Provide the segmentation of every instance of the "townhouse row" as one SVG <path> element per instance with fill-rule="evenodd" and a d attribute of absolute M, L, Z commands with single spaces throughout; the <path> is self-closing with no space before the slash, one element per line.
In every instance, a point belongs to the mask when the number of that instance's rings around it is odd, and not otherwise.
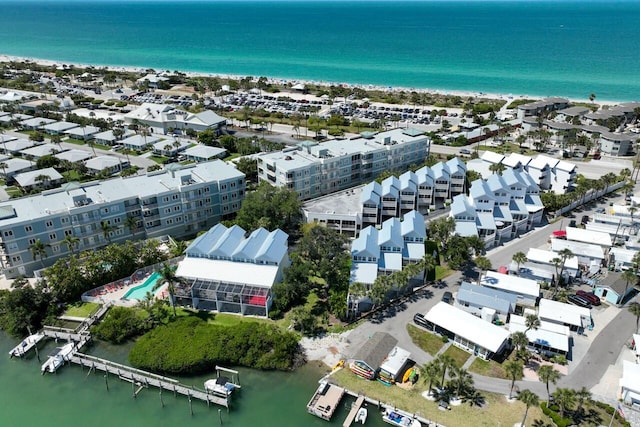
<path fill-rule="evenodd" d="M 456 221 L 456 233 L 462 236 L 478 236 L 485 242 L 486 248 L 490 248 L 497 244 L 511 239 L 530 230 L 542 220 L 544 207 L 539 195 L 540 188 L 533 178 L 526 172 L 513 169 L 506 169 L 502 175 L 496 174 L 491 175 L 487 180 L 480 179 L 473 181 L 468 195 L 461 194 L 454 197 L 449 215 Z"/>
<path fill-rule="evenodd" d="M 424 166 L 415 172 L 407 171 L 398 177 L 392 176 L 387 178 L 380 183 L 373 181 L 362 187 L 312 200 L 303 204 L 303 213 L 306 223 L 317 222 L 354 238 L 361 229 L 370 225 L 379 225 L 389 218 L 397 218 L 413 210 L 426 214 L 432 210 L 443 207 L 459 194 L 464 194 L 466 189 L 466 165 L 458 157 L 445 162 L 441 162 L 431 167 Z"/>

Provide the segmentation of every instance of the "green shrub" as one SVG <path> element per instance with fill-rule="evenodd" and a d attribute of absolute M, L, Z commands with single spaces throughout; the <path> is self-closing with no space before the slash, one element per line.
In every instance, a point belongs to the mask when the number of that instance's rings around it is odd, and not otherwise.
<path fill-rule="evenodd" d="M 212 370 L 216 364 L 235 366 L 245 366 L 258 369 L 269 369 L 288 370 L 293 368 L 298 354 L 297 338 L 292 333 L 280 331 L 276 326 L 254 322 L 241 322 L 236 325 L 224 327 L 210 324 L 196 317 L 180 318 L 167 325 L 158 327 L 140 338 L 129 353 L 129 361 L 134 367 L 157 372 L 176 374 L 196 374 Z"/>
<path fill-rule="evenodd" d="M 541 402 L 540 406 L 544 414 L 550 417 L 553 421 L 556 426 L 561 427 L 567 427 L 574 424 L 572 419 L 568 418 L 561 418 L 559 414 L 556 412 L 558 409 L 557 405 L 552 405 L 548 407 L 547 406 L 546 402 Z"/>
<path fill-rule="evenodd" d="M 138 310 L 124 307 L 113 307 L 102 322 L 92 328 L 92 332 L 100 339 L 116 344 L 122 343 L 128 339 L 141 334 L 147 329 L 144 317 L 138 315 Z"/>

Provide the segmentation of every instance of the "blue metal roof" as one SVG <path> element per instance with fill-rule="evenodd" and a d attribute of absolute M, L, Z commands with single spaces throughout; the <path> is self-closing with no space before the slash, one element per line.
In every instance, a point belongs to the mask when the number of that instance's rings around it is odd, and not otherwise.
<path fill-rule="evenodd" d="M 517 300 L 517 295 L 494 289 L 475 285 L 463 281 L 455 299 L 461 303 L 467 302 L 476 306 L 491 308 L 502 313 L 507 313 L 514 310 Z"/>
<path fill-rule="evenodd" d="M 402 236 L 405 238 L 410 236 L 414 238 L 414 240 L 417 238 L 422 240 L 426 239 L 426 228 L 425 223 L 424 216 L 418 212 L 413 210 L 404 215 L 402 223 L 401 222 Z"/>

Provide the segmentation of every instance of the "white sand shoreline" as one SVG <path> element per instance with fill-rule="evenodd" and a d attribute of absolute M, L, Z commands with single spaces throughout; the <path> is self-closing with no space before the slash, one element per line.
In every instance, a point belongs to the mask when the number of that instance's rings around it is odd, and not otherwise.
<path fill-rule="evenodd" d="M 414 88 L 395 86 L 394 87 L 368 84 L 354 84 L 338 82 L 298 79 L 292 79 L 272 77 L 267 77 L 271 83 L 281 84 L 286 82 L 295 84 L 299 83 L 326 87 L 339 85 L 366 90 L 374 90 L 388 92 L 409 92 L 428 93 L 453 96 L 494 99 L 504 100 L 508 102 L 519 99 L 527 99 L 538 100 L 548 97 L 536 95 L 488 93 L 477 91 L 454 90 L 423 88 Z M 0 54 L 0 62 L 31 62 L 42 65 L 51 66 L 73 65 L 75 67 L 87 68 L 89 67 L 112 70 L 118 72 L 127 72 L 142 73 L 153 67 L 121 66 L 88 64 L 53 60 Z M 246 77 L 246 75 L 184 71 L 177 70 L 189 77 L 212 77 L 237 80 Z M 625 101 L 597 100 L 593 102 L 602 105 L 615 105 Z M 571 98 L 560 95 L 552 95 L 569 99 L 571 102 L 590 103 L 588 99 Z M 165 70 L 155 70 L 161 72 Z"/>

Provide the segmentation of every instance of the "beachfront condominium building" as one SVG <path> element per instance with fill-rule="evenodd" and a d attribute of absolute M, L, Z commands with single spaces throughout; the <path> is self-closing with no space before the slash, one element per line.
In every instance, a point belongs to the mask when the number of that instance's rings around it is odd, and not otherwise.
<path fill-rule="evenodd" d="M 180 262 L 175 275 L 184 279 L 184 283 L 179 285 L 176 291 L 177 302 L 197 309 L 267 317 L 273 298 L 271 287 L 282 280 L 284 269 L 290 265 L 287 242 L 289 235 L 278 229 L 270 232 L 263 228 L 256 229 L 247 238 L 245 230 L 236 225 L 228 228 L 222 224 L 218 224 L 194 240 L 185 251 L 186 257 Z"/>
<path fill-rule="evenodd" d="M 166 134 L 170 129 L 174 130 L 191 129 L 198 132 L 208 129 L 219 131 L 226 125 L 226 118 L 220 116 L 213 111 L 207 110 L 195 114 L 182 110 L 177 109 L 175 106 L 166 104 L 144 103 L 138 108 L 126 114 L 124 117 L 125 122 L 129 124 L 139 123 L 150 127 L 152 132 Z"/>
<path fill-rule="evenodd" d="M 271 185 L 288 188 L 297 192 L 300 199 L 305 200 L 347 189 L 374 179 L 384 171 L 406 170 L 412 165 L 418 165 L 426 159 L 429 153 L 430 139 L 421 132 L 413 129 L 395 129 L 374 134 L 369 134 L 348 140 L 333 140 L 322 143 L 306 141 L 295 147 L 276 152 L 257 155 L 259 181 L 268 181 Z"/>
<path fill-rule="evenodd" d="M 541 114 L 553 111 L 561 110 L 569 107 L 569 100 L 564 98 L 544 98 L 542 100 L 520 105 L 518 106 L 517 115 L 519 119 L 529 116 L 538 116 Z"/>
<path fill-rule="evenodd" d="M 32 275 L 34 271 L 52 264 L 57 260 L 72 253 L 90 250 L 112 243 L 170 235 L 177 237 L 186 237 L 208 228 L 238 211 L 245 192 L 245 176 L 233 167 L 219 160 L 190 166 L 171 165 L 168 169 L 142 175 L 81 184 L 69 183 L 58 189 L 46 191 L 34 196 L 15 199 L 0 203 L 0 262 L 7 278 L 14 278 L 20 275 Z M 40 245 L 41 250 L 32 250 Z"/>

